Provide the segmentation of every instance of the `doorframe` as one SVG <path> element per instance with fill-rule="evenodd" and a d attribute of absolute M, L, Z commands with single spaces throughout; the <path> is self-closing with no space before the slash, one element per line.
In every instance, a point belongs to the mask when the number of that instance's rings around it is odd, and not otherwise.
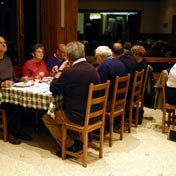
<path fill-rule="evenodd" d="M 24 60 L 24 12 L 23 14 L 24 9 L 24 5 L 23 0 L 16 0 L 16 7 L 17 11 L 16 9 L 17 21 L 17 44 L 18 48 L 17 46 L 18 56 L 18 62 L 20 66 L 23 64 Z"/>

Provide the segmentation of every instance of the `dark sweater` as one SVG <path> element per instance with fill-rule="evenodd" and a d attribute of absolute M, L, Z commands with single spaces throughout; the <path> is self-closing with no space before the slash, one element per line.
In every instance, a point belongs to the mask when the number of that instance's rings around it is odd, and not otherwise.
<path fill-rule="evenodd" d="M 108 99 L 111 100 L 112 100 L 114 87 L 115 81 L 116 76 L 121 76 L 119 77 L 127 75 L 127 70 L 125 66 L 120 60 L 112 58 L 113 57 L 108 57 L 110 58 L 105 59 L 103 63 L 98 67 L 98 70 L 97 70 L 100 76 L 102 82 L 106 82 L 106 80 L 110 80 L 110 86 Z"/>
<path fill-rule="evenodd" d="M 0 59 L 0 83 L 6 80 L 11 80 L 15 82 L 19 81 L 18 80 L 18 78 L 15 73 L 13 67 L 12 63 L 9 57 L 5 56 L 4 55 L 3 59 Z"/>
<path fill-rule="evenodd" d="M 132 56 L 128 54 L 123 54 L 120 58 L 119 60 L 122 62 L 123 62 L 127 69 L 127 72 L 130 73 L 131 77 L 130 75 L 130 80 L 128 92 L 126 106 L 128 107 L 130 103 L 131 93 L 132 91 L 134 78 L 136 69 L 137 69 L 137 63 L 135 57 Z"/>
<path fill-rule="evenodd" d="M 63 108 L 66 114 L 71 121 L 77 124 L 83 125 L 84 123 L 86 109 L 87 101 L 87 97 L 89 88 L 89 84 L 92 83 L 96 84 L 100 83 L 100 78 L 98 73 L 94 67 L 86 61 L 82 61 L 82 62 L 76 64 L 64 70 L 59 79 L 55 78 L 54 78 L 50 86 L 50 91 L 55 94 L 63 94 Z"/>

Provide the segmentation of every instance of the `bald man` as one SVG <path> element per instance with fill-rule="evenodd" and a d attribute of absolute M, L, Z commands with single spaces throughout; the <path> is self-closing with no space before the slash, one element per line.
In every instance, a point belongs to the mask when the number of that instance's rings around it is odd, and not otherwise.
<path fill-rule="evenodd" d="M 129 107 L 131 95 L 133 85 L 134 75 L 135 77 L 135 72 L 137 68 L 137 62 L 135 58 L 135 57 L 130 54 L 126 54 L 124 51 L 124 49 L 122 45 L 123 44 L 116 42 L 118 43 L 114 43 L 112 47 L 112 53 L 113 57 L 120 60 L 126 67 L 128 74 L 129 72 L 131 76 L 130 77 L 129 89 L 128 92 L 126 106 L 126 117 L 128 116 L 129 110 L 128 112 L 129 108 Z"/>
<path fill-rule="evenodd" d="M 7 118 L 8 134 L 8 141 L 12 144 L 13 144 L 17 145 L 21 143 L 21 139 L 24 140 L 28 140 L 28 141 L 32 139 L 31 136 L 30 136 L 24 132 L 24 125 L 23 120 L 26 118 L 23 118 L 22 113 L 23 115 L 22 107 L 11 103 L 3 102 L 4 103 L 0 104 L 0 108 L 2 108 L 6 110 L 7 114 Z M 0 37 L 0 87 L 3 88 L 8 88 L 12 86 L 14 82 L 18 82 L 19 80 L 14 71 L 13 66 L 9 57 L 5 55 L 6 50 L 7 52 L 7 47 L 5 39 L 1 36 Z"/>
<path fill-rule="evenodd" d="M 66 55 L 66 48 L 65 44 L 60 43 L 60 45 L 59 43 L 56 50 L 57 51 L 52 54 L 52 55 L 45 59 L 45 61 L 47 68 L 48 72 L 52 72 L 51 71 L 53 68 L 54 66 L 54 70 L 57 72 L 58 67 L 59 68 L 63 61 L 65 61 Z"/>

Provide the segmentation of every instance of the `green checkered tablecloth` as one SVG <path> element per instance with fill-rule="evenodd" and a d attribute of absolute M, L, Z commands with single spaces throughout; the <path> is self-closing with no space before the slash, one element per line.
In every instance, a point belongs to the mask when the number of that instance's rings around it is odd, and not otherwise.
<path fill-rule="evenodd" d="M 0 103 L 12 103 L 20 105 L 24 107 L 27 107 L 37 109 L 41 109 L 48 110 L 48 112 L 47 113 L 53 117 L 56 108 L 60 108 L 58 107 L 61 106 L 62 96 L 54 95 L 49 92 L 49 86 L 47 87 L 40 87 L 30 86 L 32 87 L 22 88 L 13 87 L 11 88 L 0 88 Z"/>

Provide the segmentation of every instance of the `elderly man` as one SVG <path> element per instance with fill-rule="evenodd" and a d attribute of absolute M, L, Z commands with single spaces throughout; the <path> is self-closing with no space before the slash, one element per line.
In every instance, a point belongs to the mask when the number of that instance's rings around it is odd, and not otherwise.
<path fill-rule="evenodd" d="M 54 119 L 45 113 L 43 119 L 46 126 L 60 147 L 61 147 L 61 124 L 68 120 L 80 125 L 83 125 L 84 123 L 86 109 L 88 92 L 89 88 L 89 84 L 92 83 L 96 84 L 100 83 L 100 78 L 98 73 L 94 67 L 86 61 L 85 56 L 85 49 L 83 44 L 79 42 L 75 41 L 67 44 L 66 46 L 67 60 L 63 62 L 50 85 L 50 91 L 54 94 L 63 94 L 63 110 L 56 111 Z M 79 151 L 82 147 L 82 142 L 75 137 L 78 135 L 70 135 L 66 142 L 67 146 L 67 149 L 74 152 Z M 61 156 L 61 152 L 60 149 L 57 153 L 58 156 Z"/>
<path fill-rule="evenodd" d="M 126 67 L 128 74 L 129 72 L 131 76 L 130 77 L 129 89 L 128 91 L 126 107 L 126 117 L 128 117 L 129 112 L 128 110 L 130 102 L 131 92 L 132 92 L 133 82 L 135 74 L 135 72 L 137 68 L 137 62 L 134 56 L 125 53 L 122 44 L 117 42 L 118 43 L 114 43 L 112 47 L 113 57 L 120 60 Z"/>
<path fill-rule="evenodd" d="M 115 81 L 116 76 L 123 76 L 127 75 L 127 70 L 125 66 L 121 61 L 117 59 L 112 56 L 112 52 L 110 48 L 107 46 L 100 46 L 96 48 L 95 52 L 95 56 L 98 64 L 100 64 L 97 70 L 101 78 L 101 82 L 106 82 L 106 80 L 110 80 L 110 86 L 108 99 L 107 110 L 109 111 L 111 106 L 111 102 L 112 100 L 114 87 Z"/>
<path fill-rule="evenodd" d="M 52 72 L 51 71 L 53 68 L 53 66 L 56 72 L 62 63 L 63 62 L 65 61 L 66 57 L 66 48 L 65 44 L 60 43 L 60 45 L 59 43 L 56 50 L 57 51 L 52 54 L 52 55 L 45 59 L 45 61 L 47 68 L 48 72 Z"/>
<path fill-rule="evenodd" d="M 25 140 L 31 140 L 31 137 L 24 132 L 23 128 L 21 107 L 14 104 L 6 103 L 2 103 L 4 104 L 0 104 L 0 106 L 6 110 L 7 111 L 8 125 L 8 139 L 10 143 L 15 144 L 19 144 L 21 143 L 20 139 Z M 19 79 L 15 74 L 10 58 L 4 55 L 4 54 L 7 50 L 7 47 L 5 39 L 1 36 L 0 37 L 0 87 L 4 88 L 8 88 L 12 86 L 15 81 L 16 83 Z"/>

